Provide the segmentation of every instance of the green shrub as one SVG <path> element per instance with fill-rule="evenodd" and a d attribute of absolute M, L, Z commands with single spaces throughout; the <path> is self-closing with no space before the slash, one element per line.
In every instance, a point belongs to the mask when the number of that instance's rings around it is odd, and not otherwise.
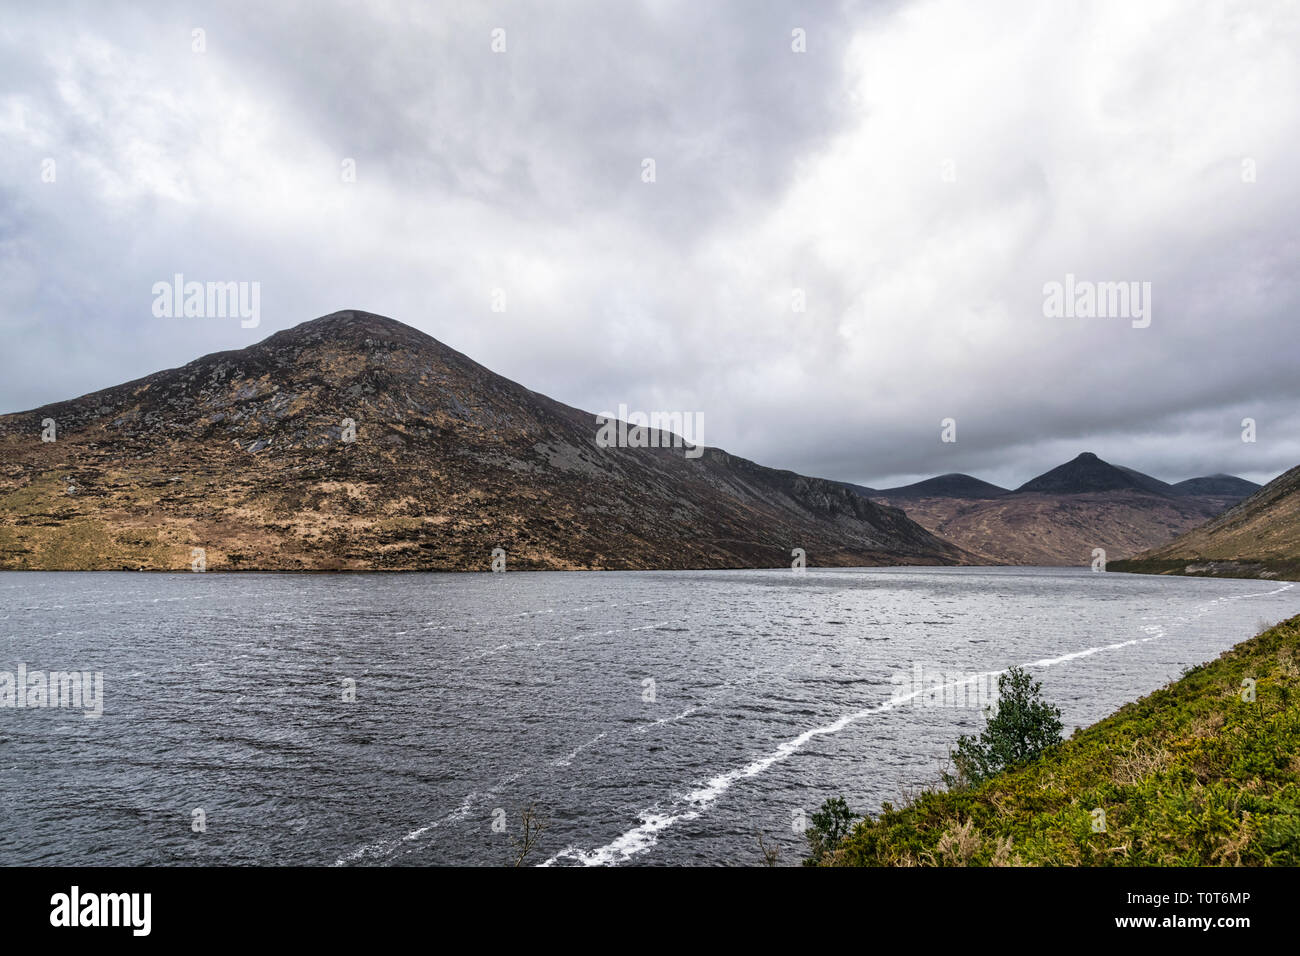
<path fill-rule="evenodd" d="M 951 789 L 980 783 L 1005 770 L 1030 762 L 1049 747 L 1061 742 L 1061 709 L 1041 699 L 1041 682 L 1035 682 L 1022 668 L 1012 667 L 998 678 L 999 697 L 995 712 L 989 717 L 985 730 L 977 737 L 962 735 L 951 757 L 956 773 L 944 773 L 944 780 Z"/>
<path fill-rule="evenodd" d="M 829 854 L 837 847 L 848 833 L 856 818 L 842 797 L 836 797 L 825 800 L 819 809 L 811 815 L 808 828 L 805 835 L 809 843 L 810 855 L 804 861 L 804 865 L 817 866 L 824 862 Z"/>

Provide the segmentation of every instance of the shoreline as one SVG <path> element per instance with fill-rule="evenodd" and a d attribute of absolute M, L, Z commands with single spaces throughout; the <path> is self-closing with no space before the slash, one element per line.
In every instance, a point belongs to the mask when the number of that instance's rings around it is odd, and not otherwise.
<path fill-rule="evenodd" d="M 968 790 L 928 790 L 900 807 L 884 804 L 879 814 L 859 821 L 825 864 L 835 866 L 1165 866 L 1300 865 L 1300 619 L 1300 614 L 1267 628 L 1156 691 L 1079 730 L 1029 764 L 1006 771 Z"/>

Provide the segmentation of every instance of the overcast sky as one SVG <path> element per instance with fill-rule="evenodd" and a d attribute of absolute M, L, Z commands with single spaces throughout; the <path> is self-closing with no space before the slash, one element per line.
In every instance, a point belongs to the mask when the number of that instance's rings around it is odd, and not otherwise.
<path fill-rule="evenodd" d="M 1013 486 L 1085 450 L 1169 480 L 1222 471 L 1264 481 L 1300 462 L 1300 4 L 967 2 L 802 4 L 732 2 L 172 4 L 149 14 L 127 5 L 40 3 L 11 8 L 0 25 L 0 411 L 18 411 L 116 384 L 345 308 L 368 309 L 414 325 L 507 377 L 579 408 L 700 412 L 705 442 L 769 465 L 881 487 L 952 470 Z M 243 329 L 238 318 L 155 318 L 152 285 L 178 273 L 188 280 L 260 282 L 261 325 Z M 1121 317 L 1047 317 L 1044 284 L 1077 280 L 1151 282 L 1150 326 Z M 942 419 L 956 419 L 956 442 L 940 441 Z M 1240 440 L 1245 417 L 1256 419 L 1257 442 Z"/>

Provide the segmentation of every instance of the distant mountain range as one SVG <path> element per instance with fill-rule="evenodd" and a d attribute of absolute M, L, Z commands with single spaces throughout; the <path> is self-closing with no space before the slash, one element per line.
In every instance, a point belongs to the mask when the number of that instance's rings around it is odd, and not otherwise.
<path fill-rule="evenodd" d="M 903 486 L 878 490 L 859 485 L 848 485 L 867 495 L 901 499 L 935 497 L 986 499 L 1014 493 L 1078 494 L 1096 491 L 1135 490 L 1173 496 L 1210 496 L 1243 498 L 1260 489 L 1260 484 L 1234 476 L 1223 474 L 1188 479 L 1174 484 L 1167 483 L 1132 469 L 1107 463 L 1091 452 L 1084 452 L 1072 460 L 1028 481 L 1013 491 L 966 474 L 950 473 Z"/>
<path fill-rule="evenodd" d="M 1112 570 L 1152 573 L 1169 573 L 1212 576 L 1300 579 L 1300 470 L 1299 466 L 1288 471 L 1212 520 L 1165 544 L 1113 565 Z"/>
<path fill-rule="evenodd" d="M 1088 451 L 1030 480 L 1011 491 L 965 474 L 949 474 L 897 488 L 878 490 L 855 486 L 859 493 L 874 501 L 899 507 L 924 526 L 988 563 L 1020 565 L 1090 565 L 1094 548 L 1104 549 L 1108 560 L 1125 557 L 1166 542 L 1208 520 L 1259 488 L 1257 484 L 1228 475 L 1207 476 L 1170 484 L 1132 469 L 1106 462 Z"/>
<path fill-rule="evenodd" d="M 873 502 L 836 482 L 770 469 L 711 447 L 690 458 L 681 447 L 599 447 L 596 417 L 510 382 L 410 326 L 370 313 L 347 310 L 301 324 L 245 349 L 208 355 L 180 368 L 23 413 L 0 416 L 0 569 L 192 569 L 200 559 L 207 570 L 487 569 L 499 547 L 509 569 L 600 569 L 790 567 L 794 548 L 804 549 L 809 565 L 958 564 L 975 560 L 893 508 Z"/>

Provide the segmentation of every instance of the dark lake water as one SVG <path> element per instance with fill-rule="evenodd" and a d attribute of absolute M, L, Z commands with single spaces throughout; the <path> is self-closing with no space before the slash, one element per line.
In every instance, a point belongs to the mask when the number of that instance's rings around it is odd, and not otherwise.
<path fill-rule="evenodd" d="M 860 813 L 936 779 L 956 735 L 983 725 L 978 706 L 940 706 L 926 694 L 906 699 L 917 673 L 942 682 L 1028 664 L 1072 728 L 1095 721 L 1300 608 L 1300 588 L 1283 582 L 1184 579 L 1058 569 L 810 569 L 804 576 L 784 571 L 317 575 L 0 573 L 0 670 L 103 672 L 103 716 L 66 708 L 0 708 L 0 864 L 269 864 L 352 865 L 507 864 L 523 809 L 531 805 L 549 822 L 530 863 L 755 864 L 759 829 L 789 864 L 805 849 L 794 825 L 829 796 L 842 795 Z M 194 832 L 195 810 L 201 810 L 206 830 Z"/>

